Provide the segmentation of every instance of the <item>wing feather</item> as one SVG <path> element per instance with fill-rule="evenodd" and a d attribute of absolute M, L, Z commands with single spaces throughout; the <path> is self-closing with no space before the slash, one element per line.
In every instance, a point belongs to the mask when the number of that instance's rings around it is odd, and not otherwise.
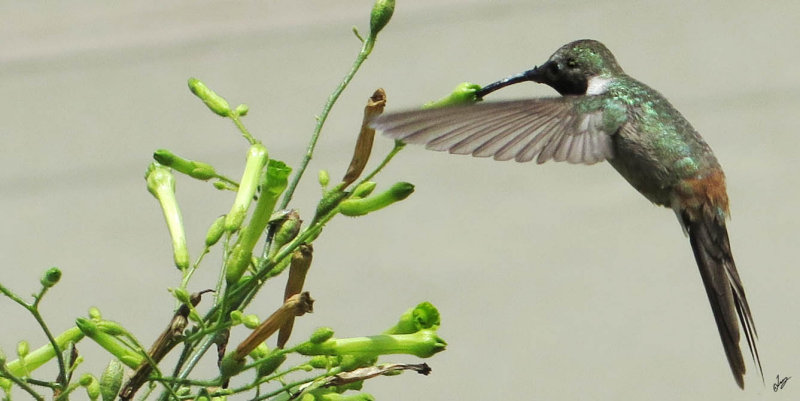
<path fill-rule="evenodd" d="M 477 157 L 492 157 L 501 161 L 514 159 L 519 162 L 527 162 L 536 159 L 538 164 L 551 160 L 573 163 L 592 164 L 613 157 L 613 136 L 616 132 L 605 132 L 603 125 L 603 109 L 599 106 L 592 110 L 576 110 L 576 101 L 569 97 L 559 97 L 498 102 L 424 110 L 417 110 L 385 114 L 372 121 L 370 125 L 390 137 L 408 143 L 425 145 L 428 149 L 459 154 L 470 154 Z"/>

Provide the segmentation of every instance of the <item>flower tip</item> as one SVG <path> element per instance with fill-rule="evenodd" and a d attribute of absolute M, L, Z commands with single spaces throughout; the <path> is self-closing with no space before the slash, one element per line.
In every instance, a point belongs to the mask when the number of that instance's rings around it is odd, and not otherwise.
<path fill-rule="evenodd" d="M 56 267 L 51 267 L 53 268 L 48 269 L 43 276 L 40 281 L 43 287 L 48 288 L 53 286 L 58 283 L 62 275 L 61 270 Z"/>
<path fill-rule="evenodd" d="M 390 190 L 394 197 L 396 201 L 403 200 L 405 199 L 413 193 L 415 188 L 413 184 L 406 182 L 398 182 L 392 186 Z"/>
<path fill-rule="evenodd" d="M 89 308 L 88 313 L 89 317 L 94 320 L 101 320 L 102 318 L 101 312 L 100 312 L 99 308 L 93 306 Z"/>
<path fill-rule="evenodd" d="M 234 110 L 236 115 L 241 117 L 246 116 L 249 111 L 249 106 L 245 104 L 240 104 Z"/>
<path fill-rule="evenodd" d="M 189 78 L 188 85 L 192 93 L 203 101 L 210 110 L 219 116 L 226 117 L 230 116 L 232 112 L 228 103 L 225 99 L 206 86 L 203 82 L 195 78 Z"/>
<path fill-rule="evenodd" d="M 326 188 L 329 183 L 330 179 L 329 174 L 327 170 L 321 169 L 323 170 L 319 170 L 318 175 L 318 182 L 323 189 Z"/>
<path fill-rule="evenodd" d="M 30 347 L 28 342 L 24 340 L 23 340 L 18 343 L 17 348 L 17 354 L 21 360 L 22 359 L 29 353 Z"/>
<path fill-rule="evenodd" d="M 422 106 L 423 109 L 437 108 L 449 106 L 471 104 L 479 101 L 480 100 L 477 96 L 477 91 L 481 89 L 480 85 L 475 84 L 468 82 L 464 82 L 460 84 L 447 96 L 438 100 L 429 102 Z"/>
<path fill-rule="evenodd" d="M 372 8 L 370 22 L 370 35 L 374 37 L 388 24 L 393 14 L 395 6 L 395 0 L 377 0 Z"/>
<path fill-rule="evenodd" d="M 313 332 L 309 340 L 312 344 L 320 344 L 324 342 L 333 337 L 334 333 L 333 329 L 329 327 L 322 327 Z"/>
<path fill-rule="evenodd" d="M 170 151 L 166 149 L 157 149 L 153 154 L 153 158 L 159 163 L 165 166 L 171 165 L 176 156 Z"/>

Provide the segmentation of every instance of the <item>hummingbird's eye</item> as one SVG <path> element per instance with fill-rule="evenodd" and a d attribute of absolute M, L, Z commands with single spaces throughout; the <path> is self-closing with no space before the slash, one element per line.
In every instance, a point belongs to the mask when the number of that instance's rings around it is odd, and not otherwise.
<path fill-rule="evenodd" d="M 549 64 L 549 68 L 552 73 L 557 73 L 561 70 L 560 69 L 559 63 L 555 62 L 553 62 Z"/>

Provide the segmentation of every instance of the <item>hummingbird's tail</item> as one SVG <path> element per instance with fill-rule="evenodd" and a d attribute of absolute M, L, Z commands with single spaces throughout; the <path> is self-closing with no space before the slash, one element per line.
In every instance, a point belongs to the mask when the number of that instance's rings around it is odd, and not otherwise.
<path fill-rule="evenodd" d="M 691 214 L 684 212 L 681 216 L 688 233 L 694 254 L 710 303 L 728 361 L 735 379 L 740 388 L 744 388 L 743 376 L 746 370 L 739 344 L 739 323 L 743 327 L 745 337 L 753 359 L 759 370 L 763 379 L 763 373 L 756 345 L 757 334 L 750 309 L 731 252 L 728 235 L 723 217 L 706 209 Z"/>

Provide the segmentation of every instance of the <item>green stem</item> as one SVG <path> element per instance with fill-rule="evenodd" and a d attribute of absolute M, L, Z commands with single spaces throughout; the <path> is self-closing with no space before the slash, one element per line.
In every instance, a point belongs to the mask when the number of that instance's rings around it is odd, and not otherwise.
<path fill-rule="evenodd" d="M 218 174 L 214 176 L 216 177 L 214 178 L 220 179 L 219 180 L 228 184 L 235 188 L 238 188 L 239 184 L 240 183 L 236 181 L 223 175 Z"/>
<path fill-rule="evenodd" d="M 44 320 L 38 310 L 38 304 L 47 289 L 44 286 L 38 294 L 34 296 L 35 301 L 32 305 L 27 303 L 14 293 L 0 284 L 0 291 L 5 295 L 23 307 L 31 314 L 41 327 L 51 345 L 55 351 L 55 355 L 59 366 L 59 383 L 62 389 L 67 388 L 67 374 L 65 364 L 61 350 Z"/>
<path fill-rule="evenodd" d="M 25 309 L 29 309 L 29 305 L 23 300 L 18 296 L 16 294 L 9 290 L 1 284 L 0 285 L 0 293 L 2 293 L 13 301 L 24 307 Z"/>
<path fill-rule="evenodd" d="M 38 386 L 46 387 L 55 390 L 60 388 L 58 384 L 53 383 L 28 377 L 24 380 L 28 383 Z"/>
<path fill-rule="evenodd" d="M 199 347 L 186 359 L 186 365 L 177 376 L 178 381 L 186 379 L 186 378 L 206 352 L 214 342 L 214 335 L 209 335 L 201 342 Z M 159 398 L 159 401 L 164 401 L 168 400 L 169 395 L 175 391 L 168 383 L 164 384 L 171 390 L 162 392 Z M 175 384 L 176 388 L 180 384 Z"/>
<path fill-rule="evenodd" d="M 297 247 L 314 234 L 338 213 L 335 208 L 332 212 L 320 219 L 299 235 L 272 258 L 264 261 L 248 285 L 237 288 L 222 300 L 218 300 L 207 316 L 213 315 L 215 309 L 220 311 L 219 318 L 224 319 L 223 315 L 230 303 L 243 307 L 251 301 L 259 289 L 258 283 L 264 279 L 280 260 L 291 255 Z M 363 43 L 362 47 L 351 68 L 337 87 L 330 95 L 319 116 L 305 155 L 299 167 L 289 184 L 278 209 L 285 209 L 291 200 L 294 192 L 311 159 L 322 129 L 333 106 L 350 82 L 363 63 L 374 48 L 375 36 L 371 34 Z M 177 376 L 176 380 L 184 380 L 213 343 L 213 336 L 209 336 L 195 346 L 190 346 L 193 350 L 185 360 L 186 364 Z M 252 144 L 256 142 L 236 115 L 230 116 L 245 138 Z M 377 174 L 403 146 L 396 142 L 395 147 L 377 169 L 367 177 L 370 178 Z M 314 380 L 310 379 L 291 384 L 284 389 L 257 398 L 265 399 L 278 394 L 293 386 L 299 385 Z M 165 391 L 161 395 L 160 400 L 166 400 L 168 395 Z M 242 297 L 240 302 L 229 302 L 237 297 Z"/>
<path fill-rule="evenodd" d="M 376 36 L 370 35 L 363 43 L 362 47 L 350 70 L 345 76 L 338 86 L 330 95 L 319 116 L 306 153 L 301 163 L 299 168 L 293 177 L 288 187 L 281 203 L 279 209 L 285 209 L 291 200 L 294 192 L 312 157 L 315 147 L 323 126 L 333 106 L 361 66 L 373 49 Z"/>
<path fill-rule="evenodd" d="M 275 396 L 282 393 L 290 391 L 291 389 L 302 385 L 319 379 L 323 377 L 327 377 L 335 375 L 341 373 L 341 368 L 337 367 L 330 371 L 316 377 L 307 378 L 286 385 L 280 389 L 274 391 L 252 399 L 252 401 L 258 401 L 267 399 Z"/>
<path fill-rule="evenodd" d="M 154 360 L 151 356 L 145 349 L 139 341 L 130 333 L 126 332 L 125 335 L 133 344 L 136 348 L 137 347 L 141 355 L 146 359 L 146 364 L 147 362 L 155 373 L 156 373 L 157 377 L 164 377 L 158 366 L 158 362 Z M 178 400 L 180 396 L 178 396 L 170 385 L 166 383 L 162 383 L 166 390 L 174 399 Z"/>
<path fill-rule="evenodd" d="M 185 289 L 187 288 L 190 279 L 202 261 L 205 255 L 207 255 L 210 251 L 210 247 L 205 247 L 203 251 L 199 256 L 197 260 L 191 265 L 189 269 L 186 270 L 182 280 L 180 288 Z"/>
<path fill-rule="evenodd" d="M 257 283 L 265 278 L 272 268 L 276 266 L 280 260 L 291 255 L 298 246 L 320 229 L 339 212 L 336 208 L 328 214 L 309 227 L 301 233 L 291 242 L 277 253 L 273 259 L 266 260 L 248 284 L 235 289 L 225 296 L 222 302 L 216 305 L 207 313 L 206 318 L 209 318 L 218 311 L 227 311 L 226 307 L 231 307 L 244 308 L 253 298 L 256 294 L 259 288 Z M 203 340 L 199 344 L 185 361 L 185 365 L 176 378 L 181 380 L 186 378 L 213 343 L 214 335 L 210 335 Z M 166 400 L 167 395 L 164 391 L 159 399 L 162 401 Z M 236 302 L 231 300 L 240 298 L 242 302 Z M 221 313 L 219 318 L 224 318 Z"/>
<path fill-rule="evenodd" d="M 202 380 L 184 379 L 180 379 L 173 377 L 155 377 L 151 379 L 154 381 L 162 382 L 166 384 L 179 385 L 186 385 L 195 386 L 210 387 L 218 386 L 222 383 L 218 379 L 212 380 Z"/>
<path fill-rule="evenodd" d="M 60 395 L 54 400 L 57 401 L 67 400 L 69 399 L 69 395 L 73 392 L 78 388 L 81 387 L 79 383 L 75 382 L 67 387 L 64 391 L 60 393 Z"/>
<path fill-rule="evenodd" d="M 399 141 L 395 141 L 394 147 L 374 170 L 362 179 L 355 187 L 359 185 L 364 182 L 369 181 L 376 175 L 392 160 L 394 156 L 398 153 L 405 147 L 405 143 Z"/>
<path fill-rule="evenodd" d="M 37 321 L 44 332 L 54 350 L 57 350 L 55 355 L 59 366 L 59 383 L 63 388 L 67 388 L 67 375 L 65 362 L 61 351 L 54 337 L 38 311 L 38 309 L 30 309 L 30 312 Z"/>
<path fill-rule="evenodd" d="M 244 309 L 255 296 L 261 287 L 258 283 L 262 282 L 270 274 L 272 269 L 280 263 L 280 261 L 287 257 L 291 257 L 292 253 L 309 238 L 314 235 L 338 213 L 338 208 L 334 208 L 331 212 L 318 220 L 302 232 L 278 252 L 277 252 L 273 258 L 265 260 L 263 264 L 259 263 L 258 270 L 253 276 L 248 285 L 237 288 L 232 292 L 232 297 L 235 298 L 242 296 L 242 300 L 239 304 L 239 308 Z"/>
<path fill-rule="evenodd" d="M 44 401 L 44 398 L 40 395 L 30 386 L 23 380 L 16 376 L 6 369 L 4 365 L 0 363 L 0 377 L 4 377 L 11 381 L 33 397 L 36 401 Z"/>
<path fill-rule="evenodd" d="M 258 143 L 254 138 L 249 132 L 241 121 L 239 117 L 236 113 L 231 113 L 230 117 L 231 119 L 240 131 L 245 139 L 252 145 Z"/>
<path fill-rule="evenodd" d="M 248 391 L 257 387 L 267 382 L 278 379 L 288 374 L 298 371 L 304 370 L 304 365 L 299 365 L 288 369 L 271 375 L 259 378 L 251 383 L 238 388 L 233 389 L 229 390 L 234 394 L 243 392 Z M 321 378 L 325 374 L 310 378 L 311 380 L 315 380 Z M 289 388 L 283 388 L 287 390 Z"/>

